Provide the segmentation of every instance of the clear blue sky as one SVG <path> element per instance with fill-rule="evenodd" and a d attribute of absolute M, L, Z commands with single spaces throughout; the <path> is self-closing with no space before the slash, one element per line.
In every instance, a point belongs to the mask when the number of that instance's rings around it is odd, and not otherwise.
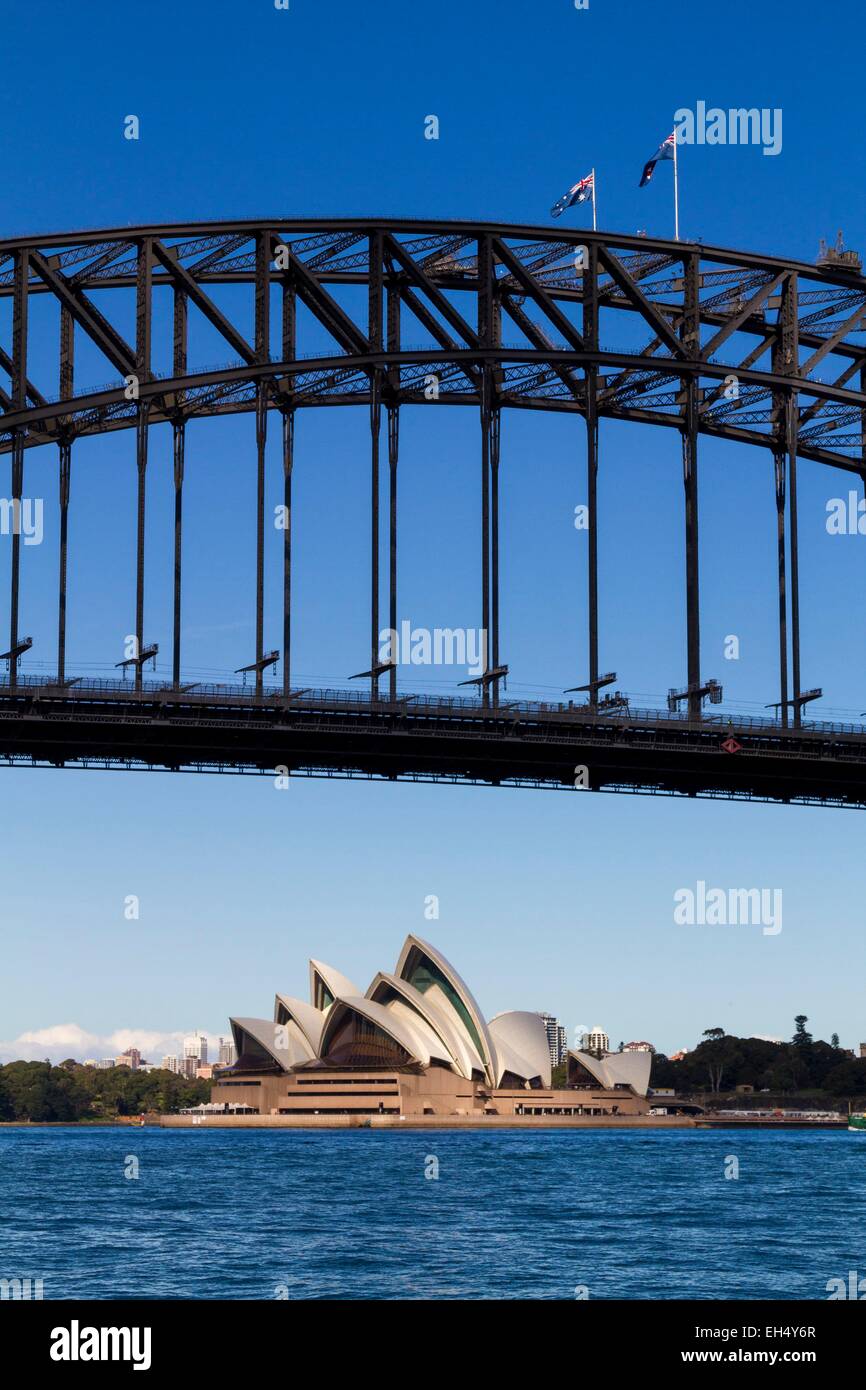
<path fill-rule="evenodd" d="M 74 1024 L 102 1044 L 123 1029 L 163 1036 L 195 1027 L 225 1033 L 228 1014 L 270 1014 L 275 989 L 305 994 L 307 955 L 326 958 L 364 987 L 377 968 L 391 968 L 407 930 L 431 936 L 467 977 L 485 1010 L 550 1008 L 572 1028 L 601 1022 L 616 1041 L 647 1037 L 665 1050 L 695 1043 L 704 1028 L 789 1036 L 795 1012 L 851 1047 L 866 1036 L 863 990 L 864 872 L 862 814 L 623 797 L 297 780 L 281 793 L 266 779 L 13 770 L 3 773 L 2 856 L 4 891 L 0 1034 L 4 1055 L 83 1055 L 64 1040 L 17 1044 L 22 1035 Z M 121 20 L 116 4 L 7 3 L 3 7 L 1 235 L 194 218 L 370 214 L 501 219 L 550 225 L 549 207 L 567 185 L 597 166 L 601 227 L 672 235 L 671 166 L 639 191 L 639 172 L 683 105 L 782 107 L 784 149 L 772 159 L 753 146 L 681 151 L 681 233 L 706 241 L 814 260 L 821 235 L 866 250 L 860 4 L 837 3 L 827 24 L 806 4 L 708 7 L 598 0 L 577 12 L 570 0 L 422 6 L 293 0 L 287 13 L 265 0 L 153 3 Z M 503 420 L 503 652 L 516 694 L 553 693 L 584 678 L 585 538 L 572 528 L 573 507 L 584 499 L 582 423 L 518 413 Z M 602 424 L 602 662 L 638 700 L 659 698 L 683 677 L 681 461 L 675 432 Z M 296 453 L 296 675 L 304 684 L 338 682 L 366 665 L 367 423 L 361 411 L 302 413 Z M 768 454 L 701 441 L 704 674 L 723 678 L 730 705 L 755 710 L 776 696 L 774 512 Z M 255 473 L 251 417 L 192 425 L 187 446 L 184 658 L 190 676 L 230 671 L 253 655 Z M 478 421 L 473 411 L 402 415 L 400 616 L 430 626 L 478 625 Z M 68 668 L 86 673 L 111 668 L 133 623 L 134 441 L 130 432 L 75 446 Z M 851 485 L 844 475 L 801 464 L 803 680 L 825 688 L 824 715 L 866 710 L 866 538 L 827 536 L 824 505 Z M 29 670 L 50 666 L 55 637 L 56 450 L 30 451 L 27 492 L 46 497 L 46 544 L 23 550 L 22 628 L 36 639 Z M 782 888 L 784 930 L 674 926 L 673 893 L 702 879 L 712 886 Z M 169 652 L 171 490 L 168 436 L 153 431 L 146 633 Z M 268 644 L 279 645 L 279 536 L 268 553 Z M 281 499 L 277 429 L 269 451 L 269 503 Z M 740 636 L 740 662 L 722 659 L 724 636 Z M 8 592 L 8 541 L 0 549 L 0 595 Z M 140 921 L 123 919 L 126 895 L 141 897 Z M 440 896 L 440 921 L 424 920 L 425 895 Z M 127 114 L 140 116 L 140 141 L 122 138 Z M 440 117 L 440 140 L 424 140 L 426 115 Z M 426 684 L 448 689 L 461 674 L 443 671 Z M 563 221 L 586 226 L 589 210 L 576 208 Z M 94 384 L 112 374 L 91 362 Z"/>

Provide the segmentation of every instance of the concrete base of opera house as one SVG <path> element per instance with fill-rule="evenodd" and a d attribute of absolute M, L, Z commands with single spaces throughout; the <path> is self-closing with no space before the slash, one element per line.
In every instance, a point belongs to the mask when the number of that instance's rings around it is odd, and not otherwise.
<path fill-rule="evenodd" d="M 510 1116 L 483 1114 L 456 1116 L 414 1115 L 410 1116 L 331 1114 L 307 1115 L 234 1115 L 226 1114 L 188 1115 L 161 1116 L 160 1125 L 166 1128 L 191 1128 L 347 1130 L 364 1128 L 387 1129 L 429 1129 L 480 1130 L 505 1129 L 588 1129 L 606 1128 L 622 1130 L 695 1128 L 696 1120 L 689 1116 L 615 1115 L 538 1115 Z"/>
<path fill-rule="evenodd" d="M 213 1084 L 210 1105 L 184 1115 L 164 1117 L 164 1125 L 188 1126 L 348 1128 L 353 1127 L 554 1127 L 627 1126 L 675 1127 L 693 1125 L 692 1116 L 650 1116 L 648 1100 L 626 1084 L 612 1088 L 577 1086 L 564 1089 L 540 1088 L 493 1088 L 477 1080 L 468 1081 L 445 1068 L 397 1071 L 379 1070 L 341 1070 L 327 1068 L 289 1072 L 227 1073 Z"/>
<path fill-rule="evenodd" d="M 542 1118 L 645 1114 L 649 1108 L 647 1100 L 625 1084 L 614 1089 L 586 1085 L 565 1089 L 518 1087 L 492 1087 L 479 1080 L 468 1080 L 443 1067 L 394 1070 L 315 1068 L 286 1072 L 264 1071 L 257 1073 L 233 1071 L 214 1081 L 210 1104 L 274 1117 L 328 1114 L 374 1117 L 498 1117 Z"/>

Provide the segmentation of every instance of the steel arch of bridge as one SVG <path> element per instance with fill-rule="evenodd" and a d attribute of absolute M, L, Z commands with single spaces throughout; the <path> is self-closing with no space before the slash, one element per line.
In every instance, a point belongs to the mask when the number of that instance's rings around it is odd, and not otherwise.
<path fill-rule="evenodd" d="M 144 646 L 146 487 L 150 427 L 167 422 L 173 431 L 175 494 L 173 688 L 180 688 L 183 488 L 186 428 L 196 418 L 252 410 L 256 420 L 256 696 L 264 695 L 265 446 L 270 415 L 281 419 L 284 483 L 283 697 L 291 697 L 291 493 L 296 411 L 314 405 L 365 405 L 371 422 L 370 695 L 378 701 L 386 674 L 390 702 L 397 700 L 396 669 L 379 664 L 381 421 L 387 418 L 389 627 L 397 628 L 399 414 L 403 405 L 435 403 L 475 407 L 480 416 L 482 626 L 489 642 L 480 703 L 499 707 L 499 466 L 501 413 L 508 408 L 571 412 L 585 421 L 588 521 L 588 704 L 595 713 L 599 687 L 597 485 L 601 417 L 672 427 L 682 436 L 686 569 L 686 713 L 692 722 L 702 719 L 698 561 L 698 441 L 702 434 L 768 449 L 775 477 L 779 606 L 780 725 L 801 725 L 797 495 L 797 459 L 833 465 L 866 480 L 866 279 L 842 264 L 820 266 L 694 243 L 507 224 L 377 219 L 273 219 L 259 221 L 177 224 L 46 235 L 0 241 L 0 299 L 11 299 L 11 340 L 0 348 L 0 451 L 12 455 L 12 499 L 22 499 L 27 449 L 53 442 L 59 450 L 60 544 L 57 683 L 66 681 L 67 529 L 73 449 L 78 437 L 134 428 L 138 482 L 135 627 L 139 653 Z M 51 383 L 30 379 L 31 308 L 44 297 L 57 307 L 56 370 Z M 190 315 L 200 315 L 224 339 L 230 359 L 215 369 L 189 362 Z M 82 338 L 98 349 L 114 379 L 96 389 L 76 383 L 75 346 Z M 19 650 L 20 536 L 12 534 L 9 650 Z M 118 330 L 115 309 L 124 293 L 135 295 L 135 341 Z M 249 315 L 233 313 L 219 299 L 226 286 L 248 286 Z M 304 353 L 302 305 L 330 346 Z M 154 306 L 165 295 L 172 304 L 170 340 L 161 341 Z M 365 291 L 365 313 L 347 305 L 344 286 Z M 9 686 L 18 686 L 17 658 L 12 656 Z M 423 346 L 406 343 L 409 333 L 426 338 Z M 134 689 L 145 690 L 139 661 Z"/>

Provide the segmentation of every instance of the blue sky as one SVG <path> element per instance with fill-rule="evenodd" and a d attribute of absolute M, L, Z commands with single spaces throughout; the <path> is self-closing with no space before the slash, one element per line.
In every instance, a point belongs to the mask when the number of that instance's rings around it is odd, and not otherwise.
<path fill-rule="evenodd" d="M 308 954 L 331 960 L 364 987 L 377 968 L 391 968 L 407 931 L 430 936 L 466 975 L 484 1009 L 551 1008 L 568 1026 L 604 1024 L 614 1040 L 646 1037 L 665 1049 L 694 1044 L 703 1028 L 788 1036 L 795 1012 L 851 1047 L 866 1035 L 863 1001 L 863 822 L 858 813 L 516 791 L 295 780 L 284 793 L 266 779 L 6 770 L 3 783 L 4 968 L 0 986 L 0 1052 L 66 1056 L 71 1023 L 101 1044 L 124 1029 L 161 1039 L 194 1027 L 225 1033 L 228 1014 L 269 1014 L 275 989 L 304 994 Z M 639 173 L 683 106 L 782 108 L 783 150 L 774 158 L 749 145 L 680 151 L 682 235 L 812 261 L 821 235 L 866 250 L 861 72 L 858 5 L 841 3 L 826 27 L 740 2 L 716 8 L 594 0 L 581 12 L 568 0 L 415 7 L 293 0 L 287 13 L 266 0 L 148 5 L 146 23 L 119 22 L 116 5 L 90 0 L 85 21 L 66 3 L 4 7 L 3 159 L 0 235 L 199 218 L 369 214 L 500 219 L 549 226 L 554 198 L 595 164 L 601 228 L 669 236 L 673 229 L 670 165 L 639 191 Z M 584 496 L 582 424 L 517 412 L 502 421 L 502 648 L 514 694 L 554 693 L 584 678 L 585 541 L 571 521 Z M 638 701 L 652 702 L 683 678 L 681 458 L 675 432 L 602 423 L 601 662 Z M 337 683 L 366 665 L 368 433 L 361 411 L 301 413 L 296 452 L 295 673 L 302 684 Z M 775 560 L 771 460 L 762 451 L 701 441 L 703 674 L 723 678 L 730 705 L 756 711 L 776 696 Z M 190 678 L 227 673 L 253 657 L 254 487 L 253 420 L 246 416 L 191 426 L 187 446 L 184 652 Z M 478 626 L 478 418 L 468 409 L 422 418 L 422 408 L 402 413 L 400 615 L 417 625 Z M 85 673 L 111 669 L 133 620 L 134 468 L 131 431 L 75 446 L 68 668 Z M 825 502 L 851 487 L 847 477 L 805 462 L 800 472 L 803 681 L 825 688 L 825 717 L 866 709 L 866 538 L 826 535 Z M 55 632 L 56 450 L 30 451 L 27 491 L 46 498 L 46 545 L 23 550 L 22 628 L 36 639 L 29 670 L 50 666 Z M 757 927 L 675 927 L 672 894 L 698 882 L 783 889 L 784 930 L 770 938 Z M 170 447 L 166 431 L 154 430 L 151 450 L 146 634 L 170 651 Z M 266 642 L 279 646 L 279 536 L 269 537 Z M 281 499 L 277 429 L 269 442 L 269 503 Z M 77 369 L 96 385 L 112 374 L 82 350 Z M 140 141 L 122 138 L 127 114 L 140 116 Z M 721 654 L 728 633 L 742 642 L 738 663 Z M 450 689 L 458 675 L 440 670 L 424 685 Z M 8 584 L 8 540 L 0 550 L 0 594 Z M 124 899 L 140 897 L 140 920 L 124 920 Z M 440 140 L 423 139 L 427 115 L 439 116 Z M 428 894 L 440 897 L 439 921 L 424 920 Z M 588 225 L 587 208 L 563 220 Z"/>

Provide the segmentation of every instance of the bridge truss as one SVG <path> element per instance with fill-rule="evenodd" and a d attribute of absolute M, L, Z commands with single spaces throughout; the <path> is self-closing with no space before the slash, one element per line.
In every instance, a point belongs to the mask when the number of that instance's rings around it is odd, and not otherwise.
<path fill-rule="evenodd" d="M 866 480 L 866 279 L 845 264 L 818 266 L 688 242 L 503 224 L 369 219 L 275 220 L 136 227 L 0 241 L 0 301 L 7 300 L 8 342 L 0 341 L 0 452 L 10 454 L 13 507 L 23 499 L 27 450 L 50 442 L 57 446 L 60 514 L 56 677 L 39 681 L 18 672 L 28 641 L 19 632 L 20 533 L 11 536 L 8 681 L 0 685 L 0 757 L 37 762 L 298 770 L 574 785 L 573 765 L 588 762 L 591 786 L 866 804 L 866 739 L 862 729 L 805 722 L 800 670 L 797 460 L 833 465 Z M 503 702 L 499 606 L 499 469 L 501 416 L 505 408 L 573 413 L 585 422 L 588 521 L 588 677 L 583 704 L 519 706 Z M 479 416 L 481 624 L 488 641 L 477 701 L 419 701 L 398 695 L 396 667 L 379 661 L 380 584 L 386 576 L 388 627 L 397 629 L 399 421 L 402 406 L 432 403 L 473 408 Z M 686 644 L 685 679 L 673 712 L 638 715 L 605 701 L 599 663 L 597 490 L 601 417 L 664 426 L 681 436 L 684 492 Z M 292 684 L 292 481 L 297 410 L 363 404 L 370 416 L 370 693 L 298 692 Z M 703 708 L 711 689 L 701 671 L 698 513 L 699 439 L 706 434 L 768 451 L 775 481 L 779 635 L 779 718 L 774 721 L 717 720 Z M 184 687 L 181 644 L 184 456 L 187 428 L 200 417 L 253 412 L 257 459 L 254 691 Z M 68 529 L 74 444 L 80 437 L 134 429 L 138 480 L 134 683 L 88 683 L 68 676 L 66 654 Z M 172 681 L 145 681 L 145 541 L 149 435 L 161 423 L 172 429 L 175 497 Z M 264 645 L 265 445 L 273 421 L 281 432 L 284 490 L 282 648 L 270 653 Z M 190 359 L 190 320 L 198 315 L 224 340 L 227 360 L 216 368 Z M 106 385 L 79 384 L 75 346 L 84 340 L 106 360 Z M 35 339 L 44 358 L 45 303 L 52 307 L 54 380 L 34 380 Z M 386 423 L 387 555 L 380 555 L 381 436 Z M 280 657 L 282 684 L 266 687 L 265 671 Z M 135 334 L 117 327 L 132 296 Z M 316 346 L 304 342 L 304 325 L 314 323 Z M 657 744 L 652 757 L 639 752 L 648 736 Z"/>

